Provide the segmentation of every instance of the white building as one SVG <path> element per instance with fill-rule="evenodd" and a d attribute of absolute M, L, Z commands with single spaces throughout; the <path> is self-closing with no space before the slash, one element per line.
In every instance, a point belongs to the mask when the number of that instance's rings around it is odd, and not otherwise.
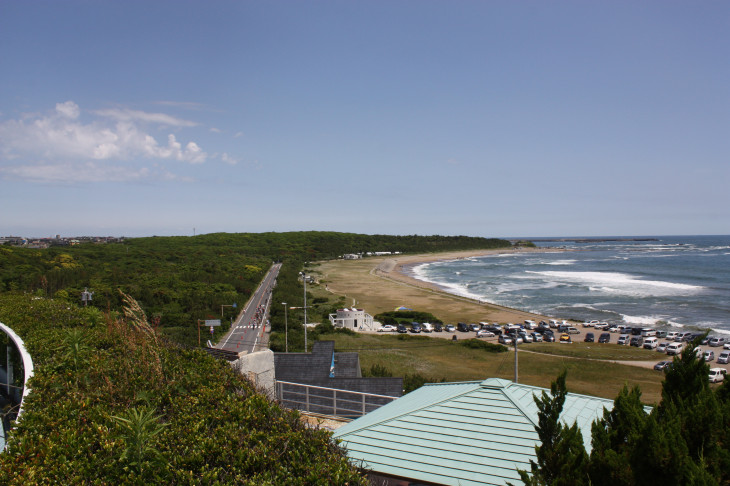
<path fill-rule="evenodd" d="M 329 319 L 334 327 L 346 328 L 356 331 L 368 330 L 370 331 L 375 330 L 375 324 L 372 316 L 366 313 L 363 309 L 351 308 L 346 308 L 342 309 L 338 309 L 335 314 L 330 314 Z"/>

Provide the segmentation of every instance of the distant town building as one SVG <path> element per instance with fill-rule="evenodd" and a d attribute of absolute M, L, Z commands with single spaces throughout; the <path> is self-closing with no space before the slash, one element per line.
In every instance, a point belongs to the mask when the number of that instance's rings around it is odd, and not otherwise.
<path fill-rule="evenodd" d="M 346 254 L 341 258 L 348 260 L 358 259 L 362 258 L 362 255 L 358 254 Z"/>
<path fill-rule="evenodd" d="M 363 309 L 351 308 L 345 308 L 343 309 L 338 309 L 335 314 L 330 314 L 329 317 L 330 321 L 334 327 L 344 328 L 356 331 L 368 330 L 369 331 L 375 330 L 375 324 L 372 316 L 366 313 Z"/>

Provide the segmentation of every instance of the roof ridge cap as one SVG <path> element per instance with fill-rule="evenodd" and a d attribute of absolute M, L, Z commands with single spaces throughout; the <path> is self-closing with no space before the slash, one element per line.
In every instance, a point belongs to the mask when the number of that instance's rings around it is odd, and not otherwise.
<path fill-rule="evenodd" d="M 414 408 L 369 424 L 365 424 L 350 431 L 342 435 L 349 435 L 362 429 L 384 424 L 398 419 L 406 415 L 438 405 L 446 401 L 451 400 L 457 397 L 474 391 L 474 389 L 470 389 L 441 399 L 441 400 L 424 405 L 420 405 Z M 426 384 L 411 393 L 413 393 L 430 385 L 439 385 L 452 384 L 456 385 L 465 383 L 470 384 L 477 384 L 480 382 L 464 382 L 444 383 Z M 406 395 L 394 400 L 373 412 L 380 410 L 410 395 L 410 393 Z M 360 417 L 361 418 L 367 416 L 367 414 Z M 343 436 L 340 436 L 336 439 L 339 439 Z M 350 423 L 354 423 L 357 419 L 356 420 Z"/>

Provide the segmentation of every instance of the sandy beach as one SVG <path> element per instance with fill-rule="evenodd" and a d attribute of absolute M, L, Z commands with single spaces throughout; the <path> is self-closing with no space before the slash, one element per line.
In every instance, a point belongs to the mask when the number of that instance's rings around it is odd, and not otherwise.
<path fill-rule="evenodd" d="M 320 280 L 326 284 L 326 289 L 333 293 L 346 296 L 348 300 L 354 300 L 357 306 L 365 308 L 372 315 L 402 306 L 417 310 L 431 312 L 444 321 L 449 323 L 486 321 L 504 323 L 521 322 L 527 319 L 563 318 L 559 316 L 544 316 L 460 296 L 449 293 L 437 285 L 419 280 L 410 275 L 408 268 L 414 265 L 436 261 L 453 260 L 487 255 L 520 252 L 547 252 L 564 251 L 553 249 L 522 248 L 517 249 L 477 250 L 367 258 L 356 260 L 342 260 L 321 262 L 318 269 L 321 274 Z"/>

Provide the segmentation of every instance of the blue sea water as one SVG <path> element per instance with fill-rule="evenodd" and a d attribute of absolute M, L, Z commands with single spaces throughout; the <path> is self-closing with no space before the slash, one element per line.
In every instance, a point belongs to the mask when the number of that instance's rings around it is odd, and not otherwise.
<path fill-rule="evenodd" d="M 563 319 L 589 320 L 596 319 L 625 324 L 710 328 L 730 335 L 730 236 L 660 236 L 648 241 L 545 242 L 533 240 L 538 246 L 555 250 L 536 253 L 514 251 L 510 253 L 420 264 L 408 269 L 415 278 L 434 283 L 452 293 L 488 302 Z"/>

